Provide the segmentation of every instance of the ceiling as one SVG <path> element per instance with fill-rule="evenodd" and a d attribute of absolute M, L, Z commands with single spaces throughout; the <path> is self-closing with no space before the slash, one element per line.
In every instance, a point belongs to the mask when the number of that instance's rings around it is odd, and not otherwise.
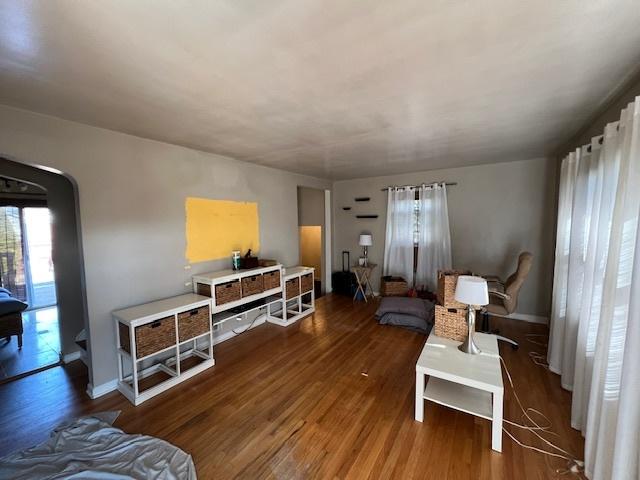
<path fill-rule="evenodd" d="M 553 153 L 593 116 L 605 100 L 640 65 L 640 10 L 636 1 L 584 0 L 544 1 L 484 0 L 471 1 L 377 0 L 291 0 L 285 1 L 243 0 L 177 2 L 168 0 L 50 1 L 5 0 L 0 5 L 0 103 L 305 174 L 336 179 L 359 177 L 531 158 Z"/>

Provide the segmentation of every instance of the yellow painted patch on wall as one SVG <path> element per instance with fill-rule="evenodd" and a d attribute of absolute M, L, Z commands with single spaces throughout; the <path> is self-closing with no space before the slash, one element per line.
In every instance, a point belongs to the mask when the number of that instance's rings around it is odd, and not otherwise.
<path fill-rule="evenodd" d="M 186 259 L 191 263 L 231 257 L 232 251 L 239 250 L 244 254 L 248 248 L 258 253 L 260 247 L 258 205 L 254 202 L 240 202 L 189 197 L 185 201 L 186 221 Z"/>

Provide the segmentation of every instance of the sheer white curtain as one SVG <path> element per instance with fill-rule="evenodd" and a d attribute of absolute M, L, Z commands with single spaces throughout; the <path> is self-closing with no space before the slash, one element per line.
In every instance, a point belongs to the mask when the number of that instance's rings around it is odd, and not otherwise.
<path fill-rule="evenodd" d="M 640 390 L 640 334 L 639 330 L 640 260 L 637 256 L 640 206 L 640 96 L 622 112 L 620 121 L 607 126 L 603 135 L 572 154 L 562 162 L 552 315 L 548 358 L 551 370 L 561 374 L 563 386 L 573 387 L 572 412 L 572 425 L 585 434 L 585 472 L 591 480 L 639 478 L 640 472 L 640 414 L 638 397 Z"/>
<path fill-rule="evenodd" d="M 415 214 L 415 188 L 391 188 L 388 192 L 388 196 L 383 274 L 404 277 L 411 286 L 413 279 L 414 236 Z"/>
<path fill-rule="evenodd" d="M 452 265 L 451 243 L 447 199 L 446 186 L 444 183 L 419 187 L 418 238 L 418 255 L 416 277 L 416 286 L 426 286 L 430 291 L 435 292 L 437 288 L 437 271 L 443 269 L 450 269 Z"/>
<path fill-rule="evenodd" d="M 571 336 L 566 334 L 567 326 L 566 316 L 567 304 L 567 294 L 571 229 L 573 204 L 573 196 L 579 159 L 579 151 L 570 153 L 562 162 L 561 169 L 559 191 L 557 228 L 552 305 L 548 360 L 550 370 L 559 374 L 567 370 L 574 360 L 570 358 L 566 361 L 565 350 L 565 342 L 569 343 L 568 349 L 576 350 L 571 341 Z M 570 388 L 572 383 L 566 384 L 566 376 L 562 379 L 564 388 Z"/>

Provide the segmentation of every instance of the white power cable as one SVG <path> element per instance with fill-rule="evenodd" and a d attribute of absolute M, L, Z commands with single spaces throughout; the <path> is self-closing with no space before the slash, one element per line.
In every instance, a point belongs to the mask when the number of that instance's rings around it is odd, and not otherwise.
<path fill-rule="evenodd" d="M 503 431 L 516 443 L 522 447 L 536 451 L 543 454 L 567 460 L 568 464 L 566 470 L 555 470 L 559 474 L 573 473 L 578 474 L 584 470 L 584 462 L 572 454 L 554 444 L 538 433 L 540 431 L 548 433 L 557 436 L 558 434 L 550 430 L 552 426 L 551 420 L 539 411 L 530 407 L 525 409 L 515 389 L 511 375 L 502 356 L 499 356 L 500 360 L 505 370 L 506 375 L 517 403 L 522 412 L 525 423 L 521 424 L 508 420 L 504 419 L 504 423 L 529 431 L 557 452 L 545 450 L 534 446 L 525 444 L 519 440 L 503 426 Z M 541 425 L 532 418 L 533 413 L 537 414 L 543 419 L 545 424 Z M 527 419 L 532 425 L 526 424 Z"/>

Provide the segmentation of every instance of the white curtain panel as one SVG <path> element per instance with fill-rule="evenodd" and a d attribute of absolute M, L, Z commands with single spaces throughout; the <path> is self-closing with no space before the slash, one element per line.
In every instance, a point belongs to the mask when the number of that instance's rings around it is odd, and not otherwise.
<path fill-rule="evenodd" d="M 413 263 L 415 212 L 415 188 L 393 188 L 388 190 L 388 196 L 383 274 L 404 277 L 411 286 L 413 280 Z"/>
<path fill-rule="evenodd" d="M 434 293 L 437 288 L 437 271 L 443 269 L 450 269 L 452 265 L 451 243 L 446 187 L 445 183 L 419 187 L 418 252 L 416 278 L 416 285 L 420 287 L 424 286 Z"/>
<path fill-rule="evenodd" d="M 576 250 L 580 250 L 577 269 L 581 270 L 581 297 L 579 305 L 569 308 L 568 316 L 574 318 L 578 326 L 575 350 L 575 365 L 573 376 L 572 426 L 586 433 L 586 415 L 593 371 L 593 365 L 598 327 L 602 305 L 602 297 L 612 218 L 619 175 L 620 151 L 617 124 L 610 124 L 606 128 L 604 137 L 592 139 L 590 160 L 584 163 L 589 165 L 587 178 L 581 183 L 585 184 L 582 207 L 573 206 L 583 211 L 582 235 L 577 241 Z"/>
<path fill-rule="evenodd" d="M 569 154 L 562 162 L 561 169 L 559 191 L 557 227 L 553 289 L 548 356 L 549 369 L 555 373 L 560 374 L 568 368 L 567 364 L 572 364 L 574 360 L 570 358 L 567 362 L 564 355 L 565 342 L 570 340 L 570 336 L 565 334 L 567 328 L 566 321 L 567 294 L 570 246 L 570 237 L 572 220 L 573 198 L 579 161 L 579 151 Z M 566 383 L 566 376 L 563 380 L 563 386 L 570 389 L 571 385 Z"/>
<path fill-rule="evenodd" d="M 595 138 L 590 145 L 578 150 L 562 161 L 554 285 L 548 359 L 551 370 L 561 374 L 563 386 L 573 388 L 571 426 L 581 429 L 585 437 L 585 474 L 592 480 L 616 480 L 640 478 L 640 326 L 640 266 L 638 234 L 640 207 L 640 96 L 622 112 L 620 121 L 607 126 L 603 136 Z"/>

